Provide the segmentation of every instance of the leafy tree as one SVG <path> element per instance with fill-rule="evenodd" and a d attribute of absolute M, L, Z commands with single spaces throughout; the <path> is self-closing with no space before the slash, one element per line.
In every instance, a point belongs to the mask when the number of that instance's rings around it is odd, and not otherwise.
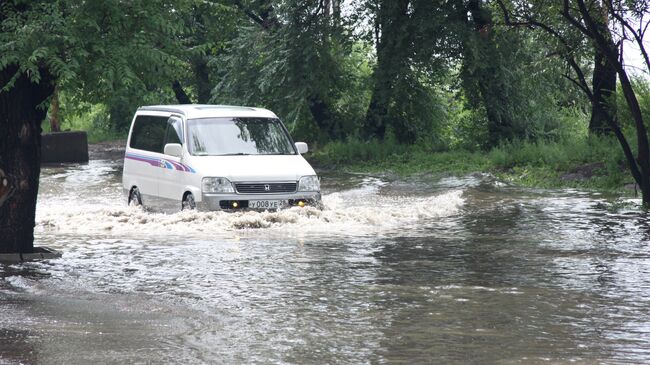
<path fill-rule="evenodd" d="M 650 58 L 643 42 L 646 29 L 643 16 L 650 12 L 650 5 L 645 2 L 631 2 L 620 0 L 597 1 L 593 0 L 564 0 L 550 3 L 541 1 L 515 1 L 509 2 L 499 1 L 507 22 L 514 25 L 521 24 L 542 29 L 556 38 L 565 46 L 565 55 L 571 56 L 571 47 L 564 34 L 557 29 L 558 24 L 565 26 L 582 35 L 595 50 L 596 71 L 603 74 L 594 75 L 594 88 L 601 89 L 592 91 L 588 87 L 584 68 L 571 57 L 566 58 L 576 74 L 576 82 L 591 99 L 595 108 L 604 108 L 603 117 L 620 143 L 635 181 L 640 186 L 644 206 L 650 206 L 650 147 L 645 119 L 637 95 L 637 91 L 631 80 L 624 62 L 622 43 L 626 41 L 635 42 L 644 60 L 646 71 L 650 71 Z M 630 114 L 634 122 L 637 140 L 636 156 L 622 130 L 611 105 L 613 90 L 611 70 L 615 70 Z"/>
<path fill-rule="evenodd" d="M 454 49 L 455 38 L 449 26 L 454 24 L 444 18 L 451 16 L 452 20 L 457 12 L 453 2 L 408 0 L 378 0 L 368 1 L 364 5 L 374 25 L 373 33 L 376 44 L 376 64 L 373 74 L 372 96 L 368 108 L 363 129 L 364 135 L 368 138 L 384 139 L 388 130 L 392 131 L 400 142 L 414 143 L 419 136 L 430 133 L 436 105 L 431 86 L 445 74 L 451 59 L 450 54 Z"/>
<path fill-rule="evenodd" d="M 516 140 L 546 138 L 557 135 L 563 106 L 582 104 L 582 97 L 575 93 L 575 86 L 560 77 L 564 67 L 560 61 L 552 56 L 556 50 L 550 46 L 545 33 L 528 32 L 518 27 L 505 27 L 499 17 L 500 13 L 493 3 L 480 0 L 471 0 L 464 3 L 464 8 L 467 16 L 463 33 L 461 78 L 463 89 L 471 107 L 476 110 L 484 110 L 486 135 L 482 147 L 493 147 L 503 142 Z"/>
<path fill-rule="evenodd" d="M 226 54 L 216 60 L 221 70 L 220 81 L 213 91 L 212 101 L 238 104 L 261 105 L 271 108 L 283 116 L 290 126 L 302 130 L 317 129 L 312 138 L 321 134 L 330 138 L 340 138 L 351 130 L 336 108 L 337 102 L 343 95 L 349 76 L 343 73 L 344 58 L 351 53 L 351 45 L 344 33 L 344 26 L 336 14 L 334 4 L 314 0 L 306 1 L 234 1 L 233 3 L 249 21 L 247 25 L 239 27 L 236 37 L 231 41 Z M 305 123 L 313 123 L 313 127 L 304 128 Z"/>
<path fill-rule="evenodd" d="M 564 76 L 582 90 L 589 100 L 591 107 L 591 116 L 588 129 L 591 133 L 599 135 L 608 134 L 612 131 L 610 125 L 616 114 L 616 71 L 613 65 L 607 59 L 598 47 L 594 47 L 581 33 L 556 15 L 562 12 L 562 4 L 555 2 L 544 1 L 534 2 L 511 2 L 507 4 L 503 1 L 497 0 L 507 24 L 513 26 L 523 26 L 540 30 L 547 35 L 547 40 L 543 46 L 549 53 L 560 55 L 566 62 L 568 69 Z M 600 30 L 611 38 L 611 33 L 607 25 L 609 21 L 604 7 L 596 4 L 595 10 L 598 14 L 594 17 Z M 510 11 L 518 20 L 512 21 Z M 589 65 L 593 71 L 589 80 Z M 593 61 L 586 60 L 591 56 Z M 514 9 L 509 10 L 507 5 Z"/>
<path fill-rule="evenodd" d="M 16 190 L 0 209 L 0 252 L 31 252 L 33 248 L 34 215 L 40 170 L 40 125 L 45 116 L 47 103 L 54 91 L 54 84 L 73 90 L 78 90 L 88 100 L 103 100 L 116 91 L 137 87 L 146 89 L 147 81 L 156 78 L 163 79 L 180 62 L 172 54 L 175 38 L 180 29 L 174 5 L 162 0 L 136 0 L 130 1 L 110 0 L 98 2 L 80 2 L 71 0 L 47 1 L 8 0 L 0 3 L 0 142 L 0 166 L 10 178 Z"/>
<path fill-rule="evenodd" d="M 495 29 L 491 9 L 480 0 L 469 0 L 465 6 L 470 18 L 467 26 L 474 31 L 468 31 L 463 43 L 463 66 L 461 75 L 463 80 L 465 92 L 469 95 L 469 99 L 475 107 L 482 106 L 486 110 L 488 132 L 486 146 L 492 147 L 503 141 L 510 141 L 529 137 L 528 122 L 523 111 L 526 101 L 521 93 L 522 89 L 518 83 L 517 74 L 513 72 L 520 64 L 521 56 L 518 51 L 517 43 L 521 43 L 517 35 L 506 32 L 499 32 Z"/>
<path fill-rule="evenodd" d="M 226 2 L 213 2 L 195 1 L 187 4 L 186 9 L 180 9 L 180 15 L 184 25 L 184 29 L 181 35 L 180 47 L 178 57 L 184 61 L 184 66 L 176 69 L 177 77 L 172 83 L 172 88 L 178 103 L 185 104 L 195 102 L 201 104 L 206 104 L 210 101 L 212 90 L 217 83 L 219 74 L 217 58 L 223 53 L 236 34 L 236 25 L 244 20 L 237 8 L 233 5 Z"/>

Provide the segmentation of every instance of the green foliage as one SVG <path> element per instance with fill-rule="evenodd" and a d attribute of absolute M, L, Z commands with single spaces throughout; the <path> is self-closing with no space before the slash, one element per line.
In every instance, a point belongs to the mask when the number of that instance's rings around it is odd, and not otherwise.
<path fill-rule="evenodd" d="M 110 125 L 110 117 L 106 107 L 101 104 L 92 104 L 84 103 L 83 105 L 77 106 L 72 110 L 62 111 L 61 115 L 64 121 L 61 126 L 62 131 L 72 130 L 75 131 L 86 131 L 88 136 L 88 143 L 94 143 L 113 140 L 126 139 L 128 133 L 120 132 L 115 132 Z M 42 127 L 44 133 L 50 132 L 50 126 L 47 120 L 43 122 Z"/>
<path fill-rule="evenodd" d="M 544 32 L 501 26 L 501 11 L 494 4 L 477 1 L 361 0 L 349 4 L 345 17 L 334 16 L 320 1 L 276 0 L 207 1 L 191 0 L 111 0 L 99 2 L 10 0 L 0 4 L 0 69 L 16 64 L 37 83 L 44 70 L 54 76 L 61 91 L 62 128 L 82 128 L 101 139 L 124 135 L 137 105 L 177 103 L 171 84 L 178 82 L 191 100 L 266 107 L 276 112 L 288 125 L 296 139 L 309 141 L 313 146 L 328 145 L 316 155 L 325 164 L 343 164 L 351 160 L 391 168 L 391 161 L 442 168 L 453 159 L 468 159 L 456 164 L 461 171 L 479 166 L 497 169 L 537 169 L 551 172 L 598 158 L 613 162 L 621 157 L 599 143 L 587 140 L 588 100 L 574 84 L 567 80 L 566 51 L 557 39 Z M 571 56 L 589 73 L 593 47 L 564 23 L 555 21 L 554 25 L 571 46 Z M 551 22 L 557 14 L 557 4 L 538 2 L 506 2 L 508 6 Z M 650 86 L 640 79 L 635 85 L 644 113 L 650 113 Z M 630 126 L 632 118 L 626 107 L 619 107 L 618 116 L 624 126 Z M 617 163 L 607 162 L 608 170 L 614 169 Z M 362 142 L 369 135 L 377 138 Z M 611 158 L 600 155 L 607 150 Z"/>
<path fill-rule="evenodd" d="M 40 82 L 42 71 L 52 75 L 60 89 L 74 93 L 79 100 L 114 104 L 118 99 L 120 106 L 131 114 L 135 103 L 124 103 L 126 94 L 140 102 L 143 95 L 160 88 L 160 84 L 170 84 L 169 80 L 181 63 L 174 54 L 177 50 L 176 37 L 180 32 L 182 23 L 178 21 L 176 7 L 182 2 L 159 0 L 138 0 L 126 2 L 117 0 L 80 2 L 71 0 L 47 1 L 29 1 L 10 0 L 0 4 L 0 70 L 14 64 L 20 67 L 14 78 L 26 73 L 33 82 Z M 0 86 L 5 90 L 12 87 L 13 82 Z"/>
<path fill-rule="evenodd" d="M 332 17 L 317 13 L 319 1 L 289 1 L 274 4 L 273 11 L 266 20 L 267 26 L 257 24 L 239 27 L 237 34 L 231 42 L 226 54 L 216 60 L 221 71 L 220 82 L 213 91 L 213 102 L 239 104 L 268 107 L 281 116 L 299 137 L 324 138 L 340 138 L 355 131 L 354 123 L 347 123 L 343 112 L 359 113 L 354 108 L 364 108 L 350 103 L 363 96 L 363 91 L 351 97 L 363 82 L 363 63 L 368 61 L 359 58 L 359 53 L 364 51 L 363 47 L 355 47 L 343 33 L 346 25 L 337 23 Z M 361 65 L 361 71 L 355 71 L 351 64 Z"/>
<path fill-rule="evenodd" d="M 374 62 L 373 55 L 373 51 L 370 45 L 364 42 L 360 41 L 352 45 L 350 54 L 345 57 L 341 60 L 341 71 L 343 75 L 347 75 L 345 80 L 341 84 L 341 90 L 338 97 L 334 101 L 334 110 L 336 110 L 337 117 L 342 119 L 343 129 L 340 138 L 359 135 L 372 94 L 371 83 L 372 73 Z"/>
<path fill-rule="evenodd" d="M 219 73 L 219 59 L 226 50 L 229 44 L 236 35 L 237 25 L 246 22 L 242 13 L 235 8 L 218 2 L 190 1 L 180 13 L 180 17 L 184 23 L 183 32 L 179 37 L 180 45 L 179 57 L 183 60 L 184 66 L 178 68 L 175 75 L 179 84 L 185 87 L 185 91 L 193 102 L 203 104 L 208 103 Z"/>
<path fill-rule="evenodd" d="M 610 138 L 587 137 L 583 138 L 569 138 L 557 141 L 515 142 L 499 146 L 489 151 L 488 157 L 496 166 L 506 169 L 525 166 L 532 167 L 542 167 L 547 166 L 559 170 L 565 170 L 574 165 L 595 162 L 606 162 L 616 166 L 625 161 L 622 152 L 618 152 L 616 140 Z"/>
<path fill-rule="evenodd" d="M 375 139 L 368 141 L 364 141 L 352 139 L 345 142 L 342 141 L 332 142 L 312 154 L 310 159 L 322 165 L 330 166 L 363 164 L 366 163 L 374 163 L 391 159 L 407 154 L 416 148 L 415 146 L 410 146 L 398 143 L 393 140 L 379 141 Z"/>
<path fill-rule="evenodd" d="M 633 82 L 633 86 L 643 115 L 650 115 L 650 80 L 638 76 Z M 634 120 L 622 93 L 619 93 L 616 101 L 617 109 L 617 117 L 623 129 L 632 129 L 634 126 Z"/>
<path fill-rule="evenodd" d="M 448 110 L 449 120 L 442 132 L 443 137 L 447 142 L 448 146 L 453 149 L 465 149 L 471 151 L 475 151 L 483 149 L 488 139 L 487 116 L 484 108 L 480 107 L 474 108 L 468 108 L 466 99 L 459 93 L 458 97 L 450 99 L 449 112 Z"/>
<path fill-rule="evenodd" d="M 450 19 L 456 19 L 452 3 L 412 0 L 403 0 L 397 1 L 365 1 L 361 10 L 367 12 L 374 24 L 373 35 L 366 35 L 370 39 L 375 36 L 377 61 L 372 76 L 373 89 L 362 133 L 363 137 L 383 139 L 390 131 L 401 143 L 413 143 L 424 138 L 427 139 L 438 133 L 441 111 L 445 108 L 438 102 L 436 86 L 448 72 L 450 61 L 454 59 L 454 44 L 456 40 L 455 32 L 449 29 Z"/>
<path fill-rule="evenodd" d="M 564 67 L 562 58 L 548 58 L 548 49 L 542 46 L 546 40 L 538 34 L 505 28 L 494 28 L 491 38 L 486 39 L 480 35 L 471 35 L 466 43 L 465 58 L 461 75 L 463 82 L 462 94 L 466 96 L 467 107 L 485 118 L 478 118 L 476 126 L 484 129 L 486 135 L 481 147 L 493 147 L 501 142 L 522 139 L 532 140 L 559 136 L 563 127 L 561 123 L 564 106 L 580 104 L 586 105 L 586 98 L 577 91 L 575 86 L 562 77 Z"/>
<path fill-rule="evenodd" d="M 633 182 L 626 168 L 624 157 L 616 140 L 610 138 L 574 136 L 552 141 L 517 141 L 500 145 L 486 152 L 480 151 L 472 152 L 464 149 L 436 152 L 422 145 L 407 145 L 374 141 L 366 142 L 354 141 L 330 143 L 309 156 L 310 161 L 323 168 L 334 168 L 357 172 L 382 172 L 391 171 L 398 174 L 407 175 L 417 173 L 461 174 L 475 172 L 490 172 L 507 181 L 526 186 L 550 187 L 576 187 L 612 190 L 621 190 L 624 185 Z M 574 178 L 567 178 L 572 174 L 578 175 Z"/>

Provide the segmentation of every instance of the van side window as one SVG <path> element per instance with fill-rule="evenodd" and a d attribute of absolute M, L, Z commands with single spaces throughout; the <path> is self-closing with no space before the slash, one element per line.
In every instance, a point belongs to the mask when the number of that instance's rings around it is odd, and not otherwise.
<path fill-rule="evenodd" d="M 154 152 L 163 153 L 163 144 L 167 123 L 167 117 L 151 116 L 143 116 L 145 115 L 136 117 L 130 143 L 130 147 L 132 148 Z"/>
<path fill-rule="evenodd" d="M 167 122 L 167 126 L 164 144 L 173 143 L 183 144 L 183 139 L 182 122 L 179 118 L 171 117 Z"/>

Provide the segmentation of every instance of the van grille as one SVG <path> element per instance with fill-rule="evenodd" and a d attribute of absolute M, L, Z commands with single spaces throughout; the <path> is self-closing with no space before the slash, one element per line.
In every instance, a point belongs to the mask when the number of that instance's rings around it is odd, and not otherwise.
<path fill-rule="evenodd" d="M 297 183 L 293 182 L 287 182 L 285 183 L 235 183 L 235 187 L 238 193 L 243 194 L 261 194 L 284 193 L 292 193 L 296 191 Z"/>

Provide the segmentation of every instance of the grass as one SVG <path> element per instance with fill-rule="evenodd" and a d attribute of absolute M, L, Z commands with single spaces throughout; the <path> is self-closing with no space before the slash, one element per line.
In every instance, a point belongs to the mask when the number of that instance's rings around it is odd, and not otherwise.
<path fill-rule="evenodd" d="M 420 173 L 463 174 L 474 172 L 488 172 L 504 180 L 523 186 L 550 188 L 570 187 L 623 192 L 625 185 L 633 182 L 633 178 L 627 169 L 621 149 L 616 140 L 605 138 L 588 137 L 580 138 L 576 137 L 557 141 L 535 142 L 518 142 L 503 145 L 488 151 L 475 151 L 460 150 L 436 151 L 423 145 L 406 146 L 388 142 L 382 143 L 376 141 L 366 142 L 355 141 L 330 143 L 309 156 L 310 162 L 322 168 L 334 168 L 348 171 L 376 173 L 389 171 L 401 175 Z"/>

